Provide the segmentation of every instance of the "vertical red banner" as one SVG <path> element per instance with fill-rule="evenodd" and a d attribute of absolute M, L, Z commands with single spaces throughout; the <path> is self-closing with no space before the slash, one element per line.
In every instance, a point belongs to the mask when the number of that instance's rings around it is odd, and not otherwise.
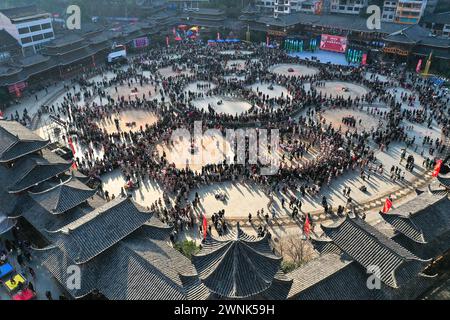
<path fill-rule="evenodd" d="M 203 238 L 205 241 L 207 236 L 208 226 L 207 219 L 205 214 L 203 214 L 203 222 L 202 224 Z"/>
<path fill-rule="evenodd" d="M 220 33 L 218 31 L 217 36 L 217 40 L 220 40 Z"/>
<path fill-rule="evenodd" d="M 169 36 L 167 36 L 166 39 L 166 46 L 169 47 Z"/>
<path fill-rule="evenodd" d="M 432 174 L 433 177 L 437 177 L 439 174 L 442 166 L 443 160 L 437 160 L 437 161 Z"/>
<path fill-rule="evenodd" d="M 270 39 L 268 35 L 266 37 L 266 46 L 269 47 L 270 43 Z"/>
<path fill-rule="evenodd" d="M 365 53 L 362 55 L 362 59 L 361 63 L 362 65 L 366 65 L 367 63 L 367 53 Z"/>
<path fill-rule="evenodd" d="M 421 59 L 420 58 L 416 67 L 416 72 L 419 73 L 421 69 L 422 63 L 423 60 Z"/>

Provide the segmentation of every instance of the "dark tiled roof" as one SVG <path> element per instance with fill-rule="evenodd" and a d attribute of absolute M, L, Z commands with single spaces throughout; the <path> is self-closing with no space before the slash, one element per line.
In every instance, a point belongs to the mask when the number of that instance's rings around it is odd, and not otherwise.
<path fill-rule="evenodd" d="M 344 15 L 328 14 L 316 15 L 304 13 L 294 13 L 286 15 L 281 15 L 277 18 L 273 17 L 273 15 L 262 16 L 256 21 L 265 25 L 284 27 L 287 27 L 299 24 L 321 26 L 325 27 L 340 28 L 346 30 L 383 33 L 388 34 L 405 28 L 405 26 L 387 22 L 383 22 L 381 25 L 381 30 L 369 30 L 367 27 L 366 19 L 362 17 L 351 15 Z"/>
<path fill-rule="evenodd" d="M 18 42 L 16 39 L 3 29 L 0 29 L 0 48 L 4 47 L 5 48 L 12 46 L 19 46 Z"/>
<path fill-rule="evenodd" d="M 325 254 L 320 257 L 289 273 L 286 275 L 294 280 L 292 288 L 289 294 L 290 299 L 307 300 L 372 300 L 383 299 L 384 295 L 382 290 L 369 290 L 366 284 L 367 277 L 361 269 L 353 261 L 344 259 L 339 255 L 331 254 Z"/>
<path fill-rule="evenodd" d="M 259 7 L 257 7 L 254 3 L 250 2 L 249 2 L 247 6 L 242 9 L 241 12 L 244 14 L 256 14 L 260 12 L 261 11 Z"/>
<path fill-rule="evenodd" d="M 236 231 L 231 231 L 227 236 L 216 238 L 208 238 L 201 251 L 196 255 L 192 259 L 201 280 L 212 292 L 223 297 L 230 298 L 240 298 L 249 297 L 261 293 L 270 287 L 280 267 L 281 259 L 274 254 L 270 246 L 268 236 L 258 239 L 243 232 L 238 226 Z"/>
<path fill-rule="evenodd" d="M 76 43 L 81 42 L 85 39 L 84 38 L 74 33 L 63 33 L 65 34 L 60 34 L 59 37 L 58 37 L 51 41 L 45 44 L 45 47 L 55 48 L 62 47 Z"/>
<path fill-rule="evenodd" d="M 98 208 L 81 218 L 62 228 L 55 233 L 49 235 L 50 239 L 63 251 L 70 256 L 78 263 L 83 263 L 90 260 L 117 243 L 128 235 L 135 231 L 152 217 L 151 213 L 146 212 L 129 198 L 117 198 L 103 206 Z"/>
<path fill-rule="evenodd" d="M 93 259 L 80 264 L 73 260 L 57 247 L 37 251 L 38 258 L 41 262 L 55 277 L 61 283 L 65 284 L 68 276 L 66 267 L 76 264 L 81 268 L 82 276 L 81 289 L 69 291 L 76 298 L 82 297 L 96 289 L 100 291 L 105 297 L 111 300 L 186 300 L 189 294 L 191 299 L 208 297 L 209 291 L 204 287 L 199 286 L 199 281 L 191 264 L 187 258 L 182 255 L 168 244 L 168 236 L 171 228 L 156 226 L 152 223 L 144 226 L 124 240 L 119 242 Z"/>
<path fill-rule="evenodd" d="M 430 14 L 426 15 L 422 18 L 424 22 L 440 24 L 450 24 L 450 12 L 442 12 L 444 13 Z"/>
<path fill-rule="evenodd" d="M 5 215 L 1 213 L 0 214 L 0 234 L 1 236 L 4 232 L 5 233 L 15 226 L 16 222 L 17 222 L 16 219 L 12 219 Z"/>
<path fill-rule="evenodd" d="M 440 184 L 446 187 L 446 188 L 450 189 L 450 174 L 444 174 L 446 175 L 440 174 L 437 178 Z"/>
<path fill-rule="evenodd" d="M 71 166 L 71 163 L 65 161 L 50 151 L 43 149 L 42 152 L 42 157 L 35 155 L 18 160 L 13 166 L 11 178 L 12 183 L 9 185 L 8 190 L 11 193 L 17 193 L 28 189 L 45 181 L 61 174 L 69 170 Z"/>
<path fill-rule="evenodd" d="M 30 195 L 34 200 L 51 213 L 56 214 L 61 214 L 75 207 L 93 197 L 96 191 L 89 188 L 76 179 L 71 179 L 70 181 L 61 184 L 45 192 L 39 193 L 30 193 Z"/>
<path fill-rule="evenodd" d="M 403 28 L 386 36 L 384 40 L 393 42 L 397 43 L 414 44 L 418 44 L 435 47 L 450 48 L 450 39 L 448 38 L 436 36 L 431 35 L 430 30 L 424 28 L 418 25 L 411 25 Z"/>
<path fill-rule="evenodd" d="M 317 239 L 311 238 L 310 242 L 311 241 L 315 249 L 321 254 L 334 253 L 332 254 L 340 255 L 344 253 L 339 249 L 340 248 L 336 245 L 335 245 L 331 239 L 323 239 L 319 238 Z"/>
<path fill-rule="evenodd" d="M 382 218 L 391 225 L 399 232 L 403 234 L 412 240 L 419 243 L 428 243 L 433 241 L 438 237 L 450 231 L 450 201 L 447 195 L 435 195 L 429 192 L 424 192 L 408 202 L 396 208 L 387 214 L 381 214 Z"/>
<path fill-rule="evenodd" d="M 29 66 L 34 65 L 48 61 L 50 58 L 51 57 L 47 57 L 40 54 L 36 54 L 31 56 L 25 57 L 19 60 L 19 62 L 21 67 L 25 67 Z"/>
<path fill-rule="evenodd" d="M 30 5 L 26 6 L 19 7 L 4 9 L 0 9 L 0 12 L 10 19 L 18 19 L 30 16 L 32 16 L 45 13 L 46 12 L 39 9 L 38 9 L 36 5 Z"/>
<path fill-rule="evenodd" d="M 53 232 L 56 232 L 65 226 L 84 217 L 95 209 L 90 203 L 82 204 L 63 214 L 59 215 L 55 215 L 35 201 L 28 195 L 21 197 L 21 202 L 15 211 L 16 216 L 19 215 L 25 219 L 37 230 L 42 233 L 45 238 L 49 240 Z"/>
<path fill-rule="evenodd" d="M 0 162 L 9 162 L 25 155 L 39 150 L 45 147 L 49 142 L 42 139 L 31 131 L 17 122 L 0 120 Z"/>
<path fill-rule="evenodd" d="M 347 217 L 339 226 L 321 226 L 325 234 L 345 253 L 365 268 L 372 266 L 380 267 L 381 279 L 386 285 L 397 288 L 411 279 L 424 269 L 425 262 L 383 234 L 375 228 L 358 218 L 351 218 Z"/>

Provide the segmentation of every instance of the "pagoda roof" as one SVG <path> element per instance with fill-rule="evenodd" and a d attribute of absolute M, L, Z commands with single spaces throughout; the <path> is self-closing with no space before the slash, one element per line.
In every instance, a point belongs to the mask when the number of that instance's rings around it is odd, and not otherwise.
<path fill-rule="evenodd" d="M 118 242 L 139 228 L 152 218 L 152 214 L 147 211 L 135 203 L 129 198 L 118 197 L 69 224 L 50 234 L 49 237 L 55 245 L 59 247 L 63 252 L 71 257 L 71 259 L 77 263 L 84 263 L 92 259 Z"/>
<path fill-rule="evenodd" d="M 70 179 L 68 182 L 62 183 L 44 192 L 36 193 L 29 192 L 29 194 L 33 200 L 37 202 L 49 212 L 56 215 L 62 214 L 72 209 L 91 198 L 96 194 L 96 190 L 91 189 L 76 179 Z"/>
<path fill-rule="evenodd" d="M 367 269 L 372 266 L 377 266 L 380 270 L 380 277 L 382 282 L 391 287 L 396 288 L 407 282 L 423 270 L 429 261 L 420 259 L 415 255 L 407 250 L 372 226 L 368 224 L 361 219 L 356 217 L 354 218 L 346 217 L 340 224 L 332 226 L 321 226 L 326 236 L 330 238 L 337 247 L 363 267 Z"/>
<path fill-rule="evenodd" d="M 48 180 L 61 174 L 69 170 L 72 164 L 64 160 L 49 150 L 43 149 L 42 152 L 42 156 L 34 155 L 19 159 L 14 165 L 10 177 L 12 182 L 7 189 L 11 193 L 19 193 Z"/>
<path fill-rule="evenodd" d="M 257 238 L 246 234 L 238 225 L 236 230 L 231 231 L 225 236 L 216 238 L 212 237 L 208 238 L 199 253 L 193 256 L 192 260 L 201 280 L 210 291 L 220 296 L 228 298 L 243 298 L 253 296 L 262 293 L 270 288 L 275 276 L 280 269 L 281 259 L 273 253 L 269 243 L 268 235 L 261 238 Z"/>
<path fill-rule="evenodd" d="M 388 223 L 393 226 L 395 230 L 403 234 L 410 239 L 418 243 L 426 244 L 433 241 L 442 235 L 450 231 L 450 201 L 447 194 L 434 194 L 428 191 L 426 191 L 411 200 L 403 204 L 392 210 L 387 214 L 380 214 L 383 219 Z"/>
<path fill-rule="evenodd" d="M 44 140 L 30 130 L 23 126 L 19 123 L 14 121 L 8 121 L 0 120 L 0 163 L 13 161 L 23 156 L 37 151 L 42 149 L 49 144 L 49 141 Z"/>

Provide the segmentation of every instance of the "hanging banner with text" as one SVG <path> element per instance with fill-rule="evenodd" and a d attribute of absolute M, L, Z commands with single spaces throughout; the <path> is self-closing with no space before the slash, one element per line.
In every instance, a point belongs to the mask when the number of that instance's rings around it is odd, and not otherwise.
<path fill-rule="evenodd" d="M 346 51 L 347 47 L 347 38 L 345 37 L 331 35 L 323 34 L 321 36 L 320 49 L 328 51 L 343 53 Z"/>

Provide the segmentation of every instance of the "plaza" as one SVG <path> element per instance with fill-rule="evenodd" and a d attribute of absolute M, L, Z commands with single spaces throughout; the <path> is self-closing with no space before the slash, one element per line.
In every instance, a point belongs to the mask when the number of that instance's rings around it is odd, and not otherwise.
<path fill-rule="evenodd" d="M 157 44 L 135 51 L 119 64 L 92 63 L 69 76 L 49 81 L 45 86 L 16 98 L 2 112 L 0 123 L 0 212 L 1 256 L 5 279 L 15 274 L 25 279 L 21 285 L 11 280 L 0 298 L 24 298 L 23 290 L 40 299 L 181 300 L 255 299 L 260 300 L 376 300 L 418 299 L 441 280 L 433 273 L 448 260 L 450 168 L 449 155 L 450 124 L 448 91 L 412 69 L 390 62 L 368 64 L 351 61 L 342 53 L 328 53 L 324 50 L 293 54 L 277 43 L 234 40 L 205 42 L 188 39 L 172 40 L 171 36 L 187 26 L 179 25 Z M 366 270 L 374 264 L 382 269 L 381 289 L 373 292 L 366 284 Z M 75 37 L 48 45 L 56 52 L 69 52 L 82 41 Z M 65 272 L 70 266 L 79 266 L 83 283 L 77 288 L 66 285 L 71 276 Z M 103 41 L 101 37 L 90 40 L 93 47 Z M 216 22 L 219 13 L 209 10 Z"/>

